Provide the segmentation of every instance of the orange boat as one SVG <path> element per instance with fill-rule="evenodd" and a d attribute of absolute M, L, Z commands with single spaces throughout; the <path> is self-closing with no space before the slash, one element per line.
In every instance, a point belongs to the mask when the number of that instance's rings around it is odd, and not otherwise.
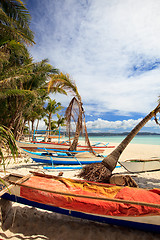
<path fill-rule="evenodd" d="M 27 176 L 22 177 L 14 174 L 10 174 L 3 179 L 9 184 L 10 194 L 6 188 L 1 191 L 1 197 L 13 201 L 43 209 L 60 213 L 89 220 L 123 226 L 149 231 L 160 232 L 160 189 L 156 189 L 148 190 L 137 188 L 124 187 L 108 184 L 104 184 L 79 180 L 65 178 L 33 172 Z"/>

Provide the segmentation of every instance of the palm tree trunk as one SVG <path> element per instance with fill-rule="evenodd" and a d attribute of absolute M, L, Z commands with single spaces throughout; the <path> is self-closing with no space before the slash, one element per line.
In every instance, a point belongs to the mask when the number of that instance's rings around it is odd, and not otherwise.
<path fill-rule="evenodd" d="M 22 112 L 20 112 L 19 117 L 17 120 L 16 125 L 14 129 L 14 136 L 17 141 L 20 135 L 21 126 L 22 122 Z"/>
<path fill-rule="evenodd" d="M 19 101 L 18 97 L 16 100 L 17 104 L 15 113 L 14 113 L 12 118 L 9 124 L 9 129 L 12 129 L 14 126 L 22 111 L 23 102 L 21 98 Z"/>
<path fill-rule="evenodd" d="M 32 137 L 32 142 L 34 139 L 34 120 L 31 120 L 31 125 Z"/>
<path fill-rule="evenodd" d="M 37 121 L 36 130 L 37 132 L 38 130 L 39 122 L 39 118 Z"/>
<path fill-rule="evenodd" d="M 28 121 L 23 119 L 22 128 L 21 126 L 21 131 L 19 132 L 21 132 L 20 136 L 22 136 L 24 133 L 24 131 L 25 126 L 26 122 Z"/>
<path fill-rule="evenodd" d="M 48 118 L 49 122 L 49 132 L 48 134 L 50 137 L 51 133 L 51 114 L 49 114 L 49 120 Z"/>
<path fill-rule="evenodd" d="M 158 104 L 158 106 L 143 119 L 128 135 L 118 146 L 113 152 L 106 157 L 104 158 L 102 162 L 104 166 L 105 166 L 112 172 L 116 166 L 119 158 L 122 153 L 127 146 L 130 142 L 136 135 L 145 124 L 154 116 L 156 116 L 157 113 L 160 112 L 160 104 Z"/>
<path fill-rule="evenodd" d="M 29 132 L 29 141 L 31 141 L 32 136 L 30 135 L 31 133 L 30 125 L 30 121 L 28 119 Z"/>

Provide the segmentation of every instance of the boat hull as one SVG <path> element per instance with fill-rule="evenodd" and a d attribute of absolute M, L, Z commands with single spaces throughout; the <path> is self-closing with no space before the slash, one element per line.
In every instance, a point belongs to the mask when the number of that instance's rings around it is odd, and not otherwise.
<path fill-rule="evenodd" d="M 21 142 L 17 141 L 17 143 L 18 147 L 31 151 L 36 151 L 38 147 L 39 148 L 43 148 L 50 149 L 51 152 L 53 150 L 51 149 L 68 150 L 70 146 L 70 145 L 66 143 L 57 143 L 41 142 L 42 143 L 36 142 L 31 142 L 33 143 Z M 94 146 L 92 147 L 95 152 L 98 153 L 102 153 L 108 148 L 114 148 L 114 146 L 110 146 L 106 145 L 107 146 Z M 82 146 L 78 145 L 77 147 L 77 151 L 87 151 L 90 149 L 86 146 L 83 146 L 82 144 Z"/>
<path fill-rule="evenodd" d="M 33 161 L 46 164 L 64 165 L 84 165 L 94 163 L 98 163 L 102 162 L 103 158 L 99 157 L 84 158 L 82 157 L 71 157 L 60 155 L 59 156 L 57 155 L 54 156 L 53 154 L 51 155 L 43 153 L 37 153 L 26 151 L 25 151 L 27 155 L 31 158 L 32 158 Z M 46 155 L 43 155 L 44 154 Z"/>
<path fill-rule="evenodd" d="M 160 233 L 160 224 L 159 226 L 160 220 L 160 216 L 154 217 L 156 216 L 145 217 L 141 217 L 138 219 L 133 218 L 135 217 L 114 217 L 97 215 L 84 213 L 85 212 L 80 212 L 62 208 L 57 207 L 50 205 L 48 205 L 29 200 L 24 198 L 15 196 L 16 195 L 11 195 L 7 193 L 5 193 L 2 197 L 2 198 L 13 202 L 17 202 L 25 205 L 30 206 L 49 211 L 61 214 L 78 218 L 92 221 L 107 224 L 115 225 L 123 227 L 131 228 L 148 232 Z"/>
<path fill-rule="evenodd" d="M 135 215 L 134 212 L 129 212 L 125 215 L 122 210 L 122 216 L 111 215 L 104 212 L 108 212 L 108 208 L 101 214 L 96 213 L 97 209 L 101 210 L 102 207 L 109 206 L 107 202 L 103 206 L 104 202 L 100 200 L 98 200 L 97 204 L 95 203 L 96 199 L 92 201 L 88 200 L 87 201 L 88 204 L 86 206 L 86 200 L 83 201 L 83 197 L 79 197 L 74 202 L 75 184 L 73 189 L 74 193 L 72 193 L 72 184 L 78 183 L 78 189 L 81 184 L 83 187 L 91 185 L 89 189 L 89 194 L 90 198 L 95 195 L 95 190 L 97 186 L 98 195 L 101 188 L 102 187 L 107 190 L 107 188 L 116 188 L 116 186 L 104 184 L 100 184 L 92 182 L 87 182 L 82 180 L 78 180 L 68 179 L 37 173 L 35 174 L 42 178 L 41 182 L 45 182 L 45 179 L 47 179 L 47 186 L 50 180 L 52 183 L 52 179 L 57 180 L 66 187 L 68 187 L 68 191 L 70 191 L 70 197 L 63 196 L 64 203 L 64 207 L 56 205 L 56 198 L 58 198 L 57 201 L 58 205 L 62 200 L 61 195 L 55 195 L 56 193 L 54 187 L 52 189 L 54 190 L 49 192 L 40 188 L 32 187 L 30 180 L 30 176 L 23 177 L 18 180 L 14 180 L 15 184 L 14 186 L 13 182 L 14 175 L 11 179 L 11 185 L 9 186 L 10 194 L 6 188 L 7 194 L 3 189 L 2 191 L 1 198 L 31 206 L 38 208 L 71 216 L 98 222 L 111 224 L 126 227 L 134 228 L 140 230 L 147 231 L 151 231 L 155 232 L 160 233 L 160 214 L 159 210 L 150 212 L 149 211 L 147 216 L 146 208 L 143 215 Z M 132 206 L 132 203 L 129 208 L 122 204 L 121 206 L 125 211 L 129 211 L 134 209 L 135 202 Z M 37 197 L 41 195 L 45 197 L 45 194 L 42 194 L 42 191 L 46 191 L 46 193 L 48 204 L 44 199 Z M 91 210 L 90 207 L 91 202 L 94 206 L 93 211 L 95 212 L 88 212 Z M 79 203 L 84 202 L 85 204 L 80 207 Z M 25 189 L 29 189 L 28 196 Z M 133 187 L 133 192 L 140 191 L 137 189 L 136 191 Z M 77 211 L 76 206 L 78 203 L 78 209 L 82 209 Z M 93 188 L 93 195 L 90 192 Z M 123 190 L 126 188 L 118 187 Z M 143 212 L 144 207 L 140 208 Z M 48 200 L 48 197 L 51 197 L 50 200 Z M 121 209 L 118 206 L 117 210 Z M 65 202 L 67 201 L 68 207 Z M 139 201 L 138 205 L 141 203 Z M 116 205 L 120 203 L 116 203 L 115 207 Z M 116 190 L 119 191 L 119 189 Z"/>
<path fill-rule="evenodd" d="M 143 172 L 152 171 L 156 171 L 160 170 L 160 160 L 149 160 L 151 161 L 147 160 L 149 161 L 131 161 L 119 162 L 128 172 L 135 173 Z"/>

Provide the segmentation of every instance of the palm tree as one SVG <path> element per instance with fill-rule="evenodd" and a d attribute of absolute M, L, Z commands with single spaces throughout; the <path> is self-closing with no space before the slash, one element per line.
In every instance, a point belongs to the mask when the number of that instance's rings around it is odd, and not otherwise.
<path fill-rule="evenodd" d="M 63 108 L 62 107 L 60 102 L 57 103 L 56 101 L 49 98 L 48 104 L 46 108 L 45 109 L 46 115 L 48 119 L 48 126 L 49 134 L 50 136 L 51 127 L 51 123 L 52 115 L 57 114 L 55 113 L 59 111 Z"/>
<path fill-rule="evenodd" d="M 34 35 L 29 26 L 30 21 L 31 17 L 28 11 L 23 2 L 24 1 L 18 0 L 0 0 L 0 30 L 1 28 L 0 35 L 0 72 L 2 71 L 3 65 L 8 63 L 10 57 L 11 51 L 11 46 L 13 41 L 17 43 L 17 45 L 20 44 L 24 44 L 31 45 L 36 42 L 34 42 Z"/>
<path fill-rule="evenodd" d="M 0 86 L 3 91 L 0 92 L 0 98 L 1 100 L 0 107 L 5 105 L 4 114 L 6 115 L 0 117 L 0 123 L 4 121 L 5 118 L 8 122 L 4 124 L 11 129 L 15 129 L 15 135 L 17 130 L 20 126 L 23 116 L 23 112 L 32 111 L 32 107 L 45 97 L 48 93 L 47 88 L 47 83 L 50 74 L 56 73 L 58 70 L 53 68 L 50 64 L 47 63 L 47 60 L 43 60 L 38 63 L 32 63 L 27 65 L 22 68 L 17 68 L 17 72 L 13 73 L 18 77 L 12 77 L 12 73 L 10 78 L 6 78 L 0 81 Z"/>
<path fill-rule="evenodd" d="M 65 117 L 62 116 L 57 113 L 57 119 L 58 117 L 57 124 L 58 128 L 61 126 L 65 126 L 65 121 L 66 121 Z"/>
<path fill-rule="evenodd" d="M 57 128 L 57 121 L 55 120 L 51 120 L 50 125 L 51 129 L 49 133 L 49 135 L 52 130 L 53 130 L 54 133 L 58 133 Z M 44 119 L 45 124 L 47 128 L 45 129 L 48 130 L 49 130 L 49 123 L 47 119 Z"/>
<path fill-rule="evenodd" d="M 130 142 L 137 134 L 146 123 L 153 117 L 155 117 L 156 124 L 157 122 L 156 114 L 160 112 L 160 103 L 159 103 L 156 108 L 152 111 L 135 127 L 133 129 L 128 135 L 117 147 L 117 148 L 106 157 L 103 159 L 102 163 L 98 164 L 93 164 L 87 167 L 85 167 L 83 168 L 81 174 L 80 172 L 80 176 L 82 176 L 86 179 L 89 180 L 93 179 L 99 181 L 107 181 L 109 180 L 113 170 L 114 170 L 117 164 L 119 158 L 122 153 Z M 99 175 L 98 177 L 96 176 Z"/>
<path fill-rule="evenodd" d="M 22 0 L 0 0 L 0 25 L 1 29 L 0 34 L 0 46 L 4 45 L 6 48 L 6 43 L 11 40 L 15 40 L 21 42 L 32 45 L 34 43 L 33 39 L 34 37 L 33 33 L 29 27 L 29 25 L 31 18 L 29 12 L 25 6 Z"/>
<path fill-rule="evenodd" d="M 67 94 L 67 92 L 71 92 L 74 96 L 70 102 L 68 107 L 66 110 L 66 114 L 65 114 L 67 125 L 67 127 L 69 135 L 69 139 L 70 139 L 70 135 L 72 119 L 73 119 L 74 122 L 76 122 L 76 127 L 74 139 L 69 149 L 70 151 L 76 150 L 78 143 L 79 137 L 83 130 L 83 116 L 85 120 L 85 117 L 82 100 L 77 87 L 74 81 L 70 78 L 68 74 L 65 74 L 61 73 L 59 74 L 55 74 L 51 76 L 51 79 L 48 85 L 48 90 L 51 91 L 55 91 L 59 89 L 61 89 L 62 93 Z M 90 144 L 87 132 L 87 129 L 85 125 L 85 121 L 84 120 L 85 135 L 87 143 L 89 147 L 89 150 L 93 152 L 93 151 Z"/>

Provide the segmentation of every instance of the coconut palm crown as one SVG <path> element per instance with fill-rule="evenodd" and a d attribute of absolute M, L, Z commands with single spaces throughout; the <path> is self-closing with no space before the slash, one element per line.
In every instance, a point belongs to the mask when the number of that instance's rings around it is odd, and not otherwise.
<path fill-rule="evenodd" d="M 76 127 L 74 139 L 69 149 L 70 151 L 76 150 L 78 144 L 78 140 L 81 132 L 82 134 L 83 132 L 83 126 L 84 124 L 85 135 L 86 141 L 90 151 L 93 153 L 93 151 L 88 137 L 87 130 L 85 123 L 85 114 L 84 112 L 82 100 L 75 82 L 70 78 L 68 74 L 58 73 L 60 74 L 55 74 L 51 76 L 51 79 L 48 85 L 48 90 L 53 92 L 58 90 L 60 88 L 62 93 L 67 94 L 67 92 L 69 92 L 74 95 L 74 96 L 70 102 L 65 114 L 67 125 L 67 129 L 69 136 L 69 140 L 70 138 L 72 121 L 76 123 Z"/>

